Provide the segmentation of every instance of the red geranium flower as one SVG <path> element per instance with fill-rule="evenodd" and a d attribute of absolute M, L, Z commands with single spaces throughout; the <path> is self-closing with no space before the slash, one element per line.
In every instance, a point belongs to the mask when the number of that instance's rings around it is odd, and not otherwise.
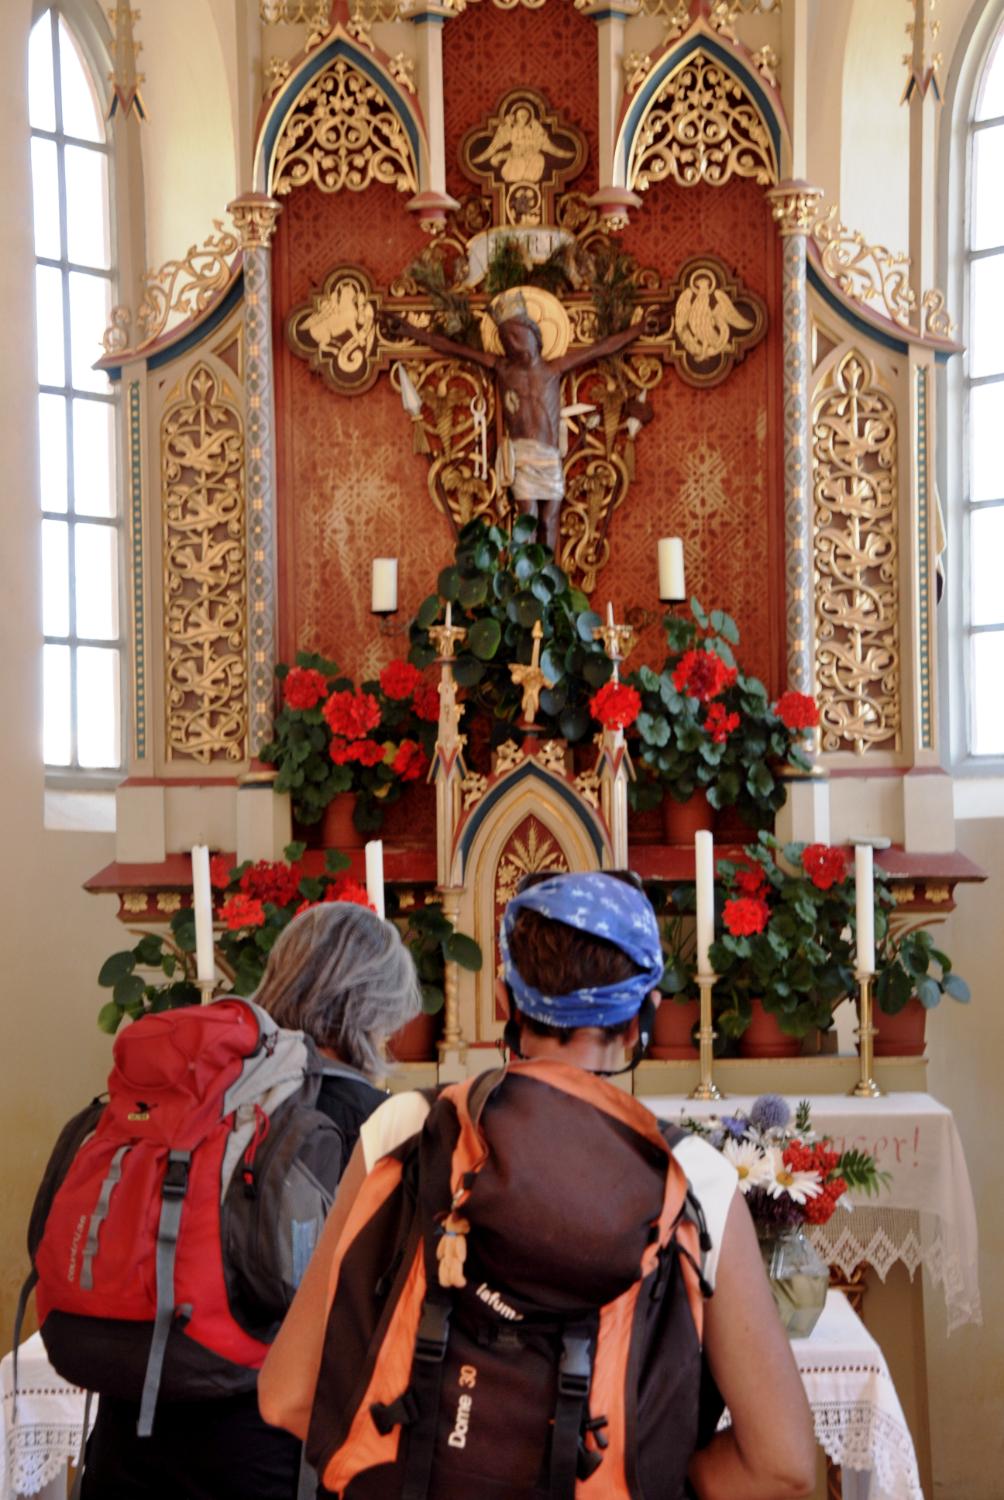
<path fill-rule="evenodd" d="M 726 900 L 723 911 L 723 920 L 730 933 L 736 937 L 754 935 L 764 931 L 770 916 L 769 907 L 763 899 L 748 897 Z"/>
<path fill-rule="evenodd" d="M 263 860 L 255 863 L 245 871 L 240 880 L 240 890 L 246 895 L 261 902 L 271 902 L 278 906 L 285 906 L 297 896 L 302 871 L 298 865 Z"/>
<path fill-rule="evenodd" d="M 364 885 L 351 877 L 343 877 L 327 887 L 323 899 L 324 903 L 339 901 L 344 901 L 360 905 L 375 911 Z"/>
<path fill-rule="evenodd" d="M 262 901 L 247 896 L 241 892 L 231 897 L 221 908 L 220 917 L 230 931 L 259 927 L 265 924 L 266 916 Z"/>
<path fill-rule="evenodd" d="M 847 869 L 847 862 L 844 850 L 820 844 L 810 844 L 804 850 L 802 856 L 803 869 L 817 889 L 825 891 L 844 879 Z"/>
<path fill-rule="evenodd" d="M 369 767 L 378 764 L 384 759 L 384 749 L 378 742 L 367 739 L 353 740 L 333 739 L 329 749 L 330 758 L 337 764 L 343 765 L 354 761 Z"/>
<path fill-rule="evenodd" d="M 327 690 L 327 681 L 324 675 L 315 669 L 294 667 L 288 672 L 283 684 L 284 703 L 292 709 L 305 710 L 313 708 L 325 697 Z"/>
<path fill-rule="evenodd" d="M 436 683 L 422 681 L 421 685 L 416 691 L 413 703 L 414 712 L 419 719 L 428 722 L 437 722 L 439 718 L 440 702 L 439 688 Z"/>
<path fill-rule="evenodd" d="M 723 704 L 719 702 L 714 702 L 709 705 L 705 721 L 705 727 L 710 734 L 713 743 L 722 743 L 726 742 L 730 733 L 740 726 L 740 715 L 736 712 L 728 712 Z"/>
<path fill-rule="evenodd" d="M 611 679 L 602 686 L 590 700 L 590 712 L 607 729 L 615 730 L 627 728 L 634 722 L 641 710 L 641 698 L 636 689 L 631 686 Z"/>
<path fill-rule="evenodd" d="M 404 781 L 412 781 L 421 777 L 428 768 L 428 759 L 422 746 L 410 739 L 405 739 L 400 743 L 391 766 L 394 773 Z"/>
<path fill-rule="evenodd" d="M 737 869 L 734 879 L 734 883 L 738 890 L 745 896 L 759 896 L 766 886 L 766 877 L 764 871 L 758 866 L 745 866 Z"/>
<path fill-rule="evenodd" d="M 325 719 L 333 733 L 357 740 L 361 738 L 380 723 L 380 708 L 378 700 L 370 694 L 359 690 L 334 692 L 328 699 L 322 711 Z"/>
<path fill-rule="evenodd" d="M 846 1190 L 846 1184 L 843 1178 L 836 1178 L 824 1184 L 822 1191 L 814 1198 L 808 1199 L 803 1208 L 805 1219 L 809 1224 L 824 1224 L 831 1218 L 839 1199 Z"/>
<path fill-rule="evenodd" d="M 211 886 L 219 890 L 225 889 L 230 881 L 230 872 L 233 867 L 230 859 L 222 854 L 212 855 L 210 862 L 210 876 Z"/>
<path fill-rule="evenodd" d="M 736 681 L 737 669 L 728 667 L 717 653 L 704 649 L 685 652 L 674 670 L 673 677 L 674 684 L 678 691 L 705 702 L 716 697 Z"/>
<path fill-rule="evenodd" d="M 394 700 L 403 700 L 411 698 L 423 681 L 421 673 L 417 667 L 410 663 L 402 660 L 394 660 L 380 672 L 380 687 L 387 697 Z"/>
<path fill-rule="evenodd" d="M 787 691 L 780 697 L 775 706 L 775 712 L 789 730 L 801 730 L 818 727 L 820 721 L 818 706 L 812 697 L 796 691 Z"/>

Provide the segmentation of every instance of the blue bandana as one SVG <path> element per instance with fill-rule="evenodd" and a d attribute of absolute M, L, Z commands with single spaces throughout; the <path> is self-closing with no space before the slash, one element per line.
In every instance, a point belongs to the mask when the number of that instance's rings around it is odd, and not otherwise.
<path fill-rule="evenodd" d="M 562 874 L 543 881 L 510 900 L 503 915 L 500 940 L 506 978 L 520 1011 L 533 1019 L 554 1026 L 571 1028 L 616 1026 L 632 1019 L 662 978 L 664 963 L 657 920 L 647 896 L 630 884 L 602 873 Z M 526 908 L 587 934 L 609 941 L 622 950 L 643 971 L 620 982 L 604 986 L 580 989 L 568 995 L 546 995 L 523 980 L 510 956 L 509 943 L 516 915 Z"/>

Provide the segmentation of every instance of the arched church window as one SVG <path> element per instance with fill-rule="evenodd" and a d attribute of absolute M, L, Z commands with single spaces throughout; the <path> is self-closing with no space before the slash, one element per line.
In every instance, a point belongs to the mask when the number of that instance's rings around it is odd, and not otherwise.
<path fill-rule="evenodd" d="M 970 203 L 967 250 L 968 302 L 965 446 L 966 547 L 969 581 L 965 620 L 968 660 L 968 748 L 971 756 L 1004 756 L 1004 592 L 999 564 L 1004 553 L 1004 464 L 1001 460 L 1001 438 L 1004 433 L 1004 136 L 1004 27 L 1000 28 L 981 74 L 970 131 Z"/>
<path fill-rule="evenodd" d="M 44 710 L 43 753 L 47 769 L 73 774 L 115 769 L 121 765 L 120 524 L 116 470 L 116 397 L 106 374 L 93 369 L 114 298 L 115 271 L 110 206 L 110 150 L 94 72 L 59 6 L 44 8 L 32 27 L 29 44 L 29 112 L 35 248 L 39 462 L 41 521 Z"/>

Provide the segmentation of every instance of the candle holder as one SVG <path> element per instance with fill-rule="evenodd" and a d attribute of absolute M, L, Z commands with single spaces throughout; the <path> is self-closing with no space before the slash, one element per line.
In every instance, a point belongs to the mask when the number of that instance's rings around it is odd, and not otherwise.
<path fill-rule="evenodd" d="M 857 1032 L 860 1073 L 859 1080 L 850 1092 L 853 1097 L 866 1098 L 883 1097 L 883 1091 L 872 1077 L 874 1038 L 877 1030 L 872 1023 L 872 975 L 859 975 L 859 1021 Z"/>
<path fill-rule="evenodd" d="M 713 1027 L 712 992 L 717 977 L 713 974 L 699 974 L 697 980 L 700 996 L 700 1017 L 698 1034 L 699 1048 L 699 1081 L 688 1097 L 698 1100 L 719 1100 L 726 1097 L 714 1082 L 712 1077 L 713 1055 L 713 1043 L 717 1034 Z"/>
<path fill-rule="evenodd" d="M 197 986 L 200 992 L 202 1005 L 207 1005 L 213 1002 L 215 996 L 216 978 L 205 980 L 200 979 L 196 981 Z"/>

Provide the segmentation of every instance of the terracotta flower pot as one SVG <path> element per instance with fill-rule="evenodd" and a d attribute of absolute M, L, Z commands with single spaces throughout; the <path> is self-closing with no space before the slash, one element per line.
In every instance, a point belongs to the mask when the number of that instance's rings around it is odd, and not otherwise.
<path fill-rule="evenodd" d="M 879 1056 L 922 1056 L 925 1045 L 926 1009 L 916 997 L 912 997 L 900 1011 L 894 1015 L 885 1014 L 876 1003 L 873 1009 L 873 1019 L 877 1032 L 874 1042 L 874 1055 Z"/>
<path fill-rule="evenodd" d="M 752 1002 L 752 1017 L 749 1025 L 740 1038 L 740 1055 L 749 1058 L 795 1057 L 802 1053 L 802 1039 L 782 1032 L 776 1015 L 765 1010 L 761 1001 L 755 998 Z"/>
<path fill-rule="evenodd" d="M 442 1028 L 444 1014 L 442 1009 L 435 1013 L 421 1012 L 391 1037 L 388 1042 L 388 1053 L 399 1062 L 436 1061 L 436 1044 Z"/>
<path fill-rule="evenodd" d="M 678 1001 L 672 997 L 664 997 L 656 1014 L 653 1029 L 653 1038 L 649 1055 L 655 1060 L 692 1060 L 698 1057 L 698 1048 L 692 1037 L 692 1029 L 699 1020 L 700 1006 L 698 1000 Z"/>
<path fill-rule="evenodd" d="M 350 791 L 336 794 L 326 808 L 321 824 L 322 846 L 327 849 L 344 850 L 363 847 L 365 840 L 356 828 L 352 820 L 355 803 L 355 793 Z"/>
<path fill-rule="evenodd" d="M 699 788 L 686 802 L 679 802 L 667 793 L 662 803 L 663 824 L 666 842 L 670 844 L 692 844 L 696 832 L 713 830 L 715 814 L 704 790 Z"/>

